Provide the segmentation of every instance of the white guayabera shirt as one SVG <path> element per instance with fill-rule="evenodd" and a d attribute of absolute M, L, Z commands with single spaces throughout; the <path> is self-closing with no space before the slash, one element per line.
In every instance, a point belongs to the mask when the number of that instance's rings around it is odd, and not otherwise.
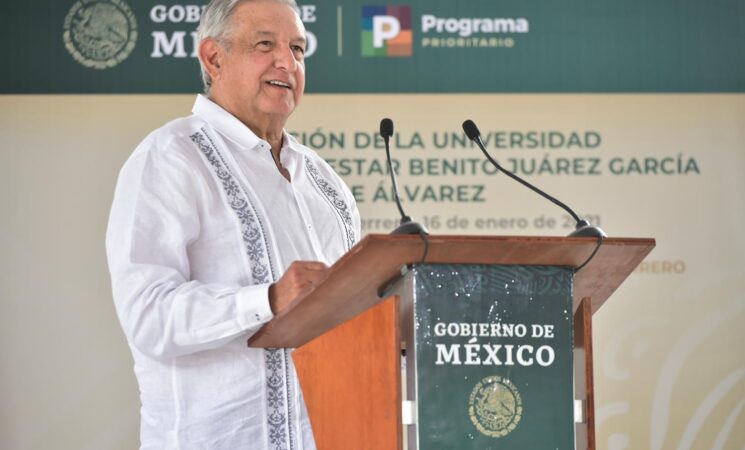
<path fill-rule="evenodd" d="M 318 155 L 286 134 L 280 160 L 291 176 L 290 183 L 278 172 L 268 143 L 258 138 L 239 120 L 202 95 L 197 97 L 192 116 L 173 121 L 149 135 L 135 150 L 120 172 L 107 233 L 106 244 L 116 310 L 133 354 L 141 401 L 141 449 L 315 449 L 303 402 L 288 350 L 248 349 L 246 339 L 273 317 L 268 302 L 268 288 L 294 260 L 319 260 L 330 265 L 353 245 L 360 235 L 360 219 L 353 197 L 342 181 Z"/>

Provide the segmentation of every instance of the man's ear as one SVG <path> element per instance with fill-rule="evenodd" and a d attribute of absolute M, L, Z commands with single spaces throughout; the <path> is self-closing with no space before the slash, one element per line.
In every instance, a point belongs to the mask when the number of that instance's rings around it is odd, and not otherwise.
<path fill-rule="evenodd" d="M 202 41 L 199 46 L 199 57 L 205 69 L 213 81 L 220 79 L 221 69 L 221 65 L 224 53 L 223 47 L 215 40 L 211 38 L 207 38 Z"/>

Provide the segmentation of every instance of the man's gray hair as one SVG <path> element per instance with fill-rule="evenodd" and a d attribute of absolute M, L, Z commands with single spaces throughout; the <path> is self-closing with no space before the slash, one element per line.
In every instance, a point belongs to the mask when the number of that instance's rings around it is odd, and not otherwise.
<path fill-rule="evenodd" d="M 218 40 L 225 38 L 233 31 L 230 28 L 232 15 L 239 4 L 250 1 L 258 1 L 256 0 L 212 0 L 205 8 L 202 13 L 199 25 L 197 29 L 197 41 L 200 45 L 204 39 L 210 38 Z M 209 94 L 212 82 L 210 75 L 206 70 L 200 56 L 199 60 L 201 75 L 203 82 L 205 94 Z M 299 9 L 295 0 L 273 0 L 279 3 L 286 4 L 298 11 Z"/>

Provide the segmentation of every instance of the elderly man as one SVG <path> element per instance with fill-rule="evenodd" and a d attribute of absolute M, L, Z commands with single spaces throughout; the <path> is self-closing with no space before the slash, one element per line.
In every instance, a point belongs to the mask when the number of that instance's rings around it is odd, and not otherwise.
<path fill-rule="evenodd" d="M 304 68 L 305 32 L 293 1 L 253 0 L 213 0 L 204 11 L 199 28 L 199 56 L 206 95 L 197 97 L 191 116 L 176 120 L 151 133 L 134 152 L 121 171 L 112 208 L 106 242 L 116 309 L 131 349 L 141 397 L 141 449 L 313 449 L 315 444 L 288 349 L 249 349 L 245 341 L 287 303 L 323 279 L 326 267 L 347 251 L 359 236 L 359 216 L 352 195 L 332 169 L 311 150 L 299 144 L 282 129 L 303 95 L 305 80 Z"/>

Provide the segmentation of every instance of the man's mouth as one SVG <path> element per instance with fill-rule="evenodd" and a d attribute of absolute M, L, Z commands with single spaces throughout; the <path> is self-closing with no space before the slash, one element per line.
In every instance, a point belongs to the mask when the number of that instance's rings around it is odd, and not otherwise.
<path fill-rule="evenodd" d="M 277 80 L 271 80 L 266 82 L 266 83 L 274 86 L 282 87 L 287 89 L 291 89 L 291 86 L 287 83 Z"/>

